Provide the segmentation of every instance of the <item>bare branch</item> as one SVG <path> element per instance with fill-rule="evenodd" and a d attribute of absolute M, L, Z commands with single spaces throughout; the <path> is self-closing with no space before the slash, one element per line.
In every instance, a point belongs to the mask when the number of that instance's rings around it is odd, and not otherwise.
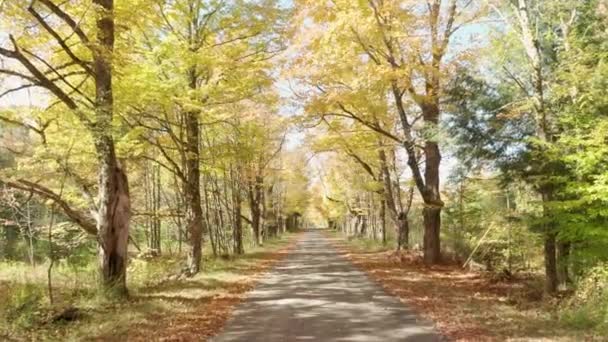
<path fill-rule="evenodd" d="M 2 48 L 0 48 L 0 55 L 16 60 L 22 64 L 33 76 L 34 82 L 47 89 L 60 99 L 69 108 L 75 111 L 78 107 L 75 101 L 71 98 L 59 87 L 47 77 L 21 52 L 13 36 L 11 34 L 9 37 L 14 47 L 13 51 Z"/>
<path fill-rule="evenodd" d="M 15 181 L 6 181 L 3 183 L 12 188 L 36 194 L 46 199 L 51 200 L 60 207 L 66 216 L 73 222 L 77 224 L 85 231 L 90 234 L 95 235 L 97 234 L 96 224 L 93 218 L 74 209 L 72 207 L 69 203 L 62 199 L 60 195 L 54 192 L 48 188 L 42 185 L 25 180 L 21 179 Z"/>
<path fill-rule="evenodd" d="M 61 38 L 59 34 L 55 31 L 33 7 L 34 1 L 28 8 L 28 10 L 32 15 L 39 23 L 57 42 L 62 49 L 75 63 L 79 65 L 90 75 L 94 75 L 94 74 L 88 63 L 82 60 L 75 55 L 71 49 L 67 45 L 64 39 Z"/>
<path fill-rule="evenodd" d="M 79 26 L 78 23 L 73 20 L 70 15 L 65 12 L 59 7 L 50 0 L 36 0 L 43 4 L 56 15 L 60 18 L 73 29 L 74 33 L 78 36 L 83 44 L 88 47 L 92 49 L 89 39 Z"/>

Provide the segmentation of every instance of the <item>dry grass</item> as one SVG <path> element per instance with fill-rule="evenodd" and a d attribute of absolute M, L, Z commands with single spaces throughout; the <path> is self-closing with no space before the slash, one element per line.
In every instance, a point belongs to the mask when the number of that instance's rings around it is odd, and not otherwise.
<path fill-rule="evenodd" d="M 538 277 L 529 275 L 517 277 L 508 281 L 497 281 L 486 275 L 466 271 L 457 265 L 441 265 L 428 268 L 422 265 L 420 255 L 413 253 L 397 254 L 393 251 L 371 251 L 361 247 L 361 243 L 334 238 L 334 244 L 351 260 L 360 268 L 364 270 L 390 293 L 398 297 L 424 317 L 435 322 L 439 331 L 450 340 L 465 341 L 599 341 L 608 340 L 606 336 L 589 332 L 571 329 L 559 322 L 556 301 L 543 299 L 541 286 Z"/>

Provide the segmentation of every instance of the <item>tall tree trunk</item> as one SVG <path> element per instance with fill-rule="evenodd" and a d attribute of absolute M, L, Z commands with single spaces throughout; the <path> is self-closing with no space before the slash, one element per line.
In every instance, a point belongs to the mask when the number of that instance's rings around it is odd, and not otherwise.
<path fill-rule="evenodd" d="M 99 254 L 102 286 L 107 290 L 119 295 L 127 295 L 126 278 L 127 254 L 130 214 L 130 201 L 127 177 L 115 154 L 112 138 L 108 136 L 98 137 L 96 144 L 101 166 L 99 182 L 99 202 L 97 223 L 99 247 Z"/>
<path fill-rule="evenodd" d="M 260 233 L 260 212 L 259 205 L 257 202 L 253 202 L 253 207 L 251 207 L 252 217 L 252 227 L 254 238 L 254 242 L 256 246 L 260 246 L 261 244 Z"/>
<path fill-rule="evenodd" d="M 260 205 L 261 199 L 261 195 L 263 180 L 261 176 L 256 176 L 253 184 L 249 183 L 249 199 L 250 207 L 252 218 L 252 227 L 254 238 L 254 242 L 256 246 L 260 246 L 262 242 L 260 234 L 261 218 L 261 210 Z"/>
<path fill-rule="evenodd" d="M 96 22 L 97 30 L 97 44 L 93 59 L 93 68 L 95 76 L 96 100 L 96 122 L 94 134 L 96 152 L 99 165 L 99 203 L 97 219 L 97 226 L 99 246 L 98 250 L 101 276 L 100 278 L 103 288 L 116 294 L 121 295 L 127 295 L 126 276 L 128 237 L 129 235 L 130 207 L 129 187 L 126 173 L 117 158 L 112 133 L 113 104 L 112 85 L 112 55 L 114 38 L 113 0 L 95 0 L 94 4 L 98 5 Z"/>
<path fill-rule="evenodd" d="M 234 200 L 234 235 L 233 233 L 234 241 L 234 254 L 244 254 L 243 237 L 242 221 L 241 214 L 241 205 L 242 201 L 238 190 L 236 190 L 236 194 Z"/>
<path fill-rule="evenodd" d="M 266 205 L 265 206 L 265 221 L 267 237 L 270 238 L 274 238 L 278 236 L 279 228 L 279 219 L 277 214 L 277 210 L 275 198 L 276 194 L 274 184 L 272 184 L 267 187 L 265 197 L 264 197 Z"/>
<path fill-rule="evenodd" d="M 441 216 L 441 212 L 443 205 L 440 195 L 440 183 L 439 172 L 441 156 L 437 142 L 431 140 L 427 140 L 424 147 L 425 165 L 424 180 L 425 178 L 425 193 L 423 197 L 425 203 L 423 210 L 424 232 L 423 248 L 424 256 L 424 262 L 428 265 L 439 263 L 441 257 L 440 238 Z M 438 96 L 435 94 L 439 87 L 437 79 L 435 84 L 428 92 L 430 95 L 430 104 L 423 109 L 423 115 L 425 122 L 435 126 L 438 125 L 439 111 Z"/>
<path fill-rule="evenodd" d="M 233 211 L 233 221 L 234 227 L 233 238 L 234 246 L 233 246 L 235 254 L 244 254 L 243 238 L 242 219 L 241 217 L 242 213 L 242 200 L 240 184 L 239 172 L 231 168 L 232 189 Z"/>
<path fill-rule="evenodd" d="M 557 269 L 556 254 L 556 241 L 555 234 L 547 233 L 545 236 L 544 247 L 545 269 L 546 276 L 545 287 L 547 293 L 555 293 L 557 289 L 558 285 Z"/>
<path fill-rule="evenodd" d="M 217 244 L 214 237 L 214 231 L 213 226 L 214 225 L 210 224 L 212 215 L 211 210 L 209 203 L 210 199 L 209 197 L 207 183 L 207 177 L 203 177 L 203 192 L 204 206 L 205 210 L 204 215 L 205 224 L 208 228 L 207 231 L 209 238 L 210 243 L 212 248 L 213 256 L 216 257 L 218 256 Z"/>
<path fill-rule="evenodd" d="M 186 137 L 186 180 L 184 185 L 186 212 L 186 225 L 189 233 L 188 272 L 192 276 L 200 271 L 202 252 L 202 238 L 204 230 L 204 223 L 201 205 L 200 186 L 200 172 L 199 165 L 200 155 L 199 146 L 200 134 L 198 112 L 187 112 L 185 117 Z M 194 80 L 192 86 L 196 86 Z"/>
<path fill-rule="evenodd" d="M 399 235 L 400 229 L 400 221 L 396 203 L 395 198 L 395 194 L 393 190 L 393 184 L 391 179 L 391 175 L 389 170 L 388 165 L 386 154 L 384 150 L 381 147 L 378 152 L 378 156 L 380 161 L 381 177 L 383 184 L 383 192 L 384 198 L 383 202 L 388 210 L 392 221 L 395 226 L 395 230 Z M 380 148 L 382 145 L 380 141 Z"/>
<path fill-rule="evenodd" d="M 381 237 L 383 245 L 387 244 L 386 223 L 386 201 L 382 198 L 380 205 L 380 213 Z"/>
<path fill-rule="evenodd" d="M 155 232 L 156 242 L 155 248 L 159 256 L 162 252 L 161 247 L 162 243 L 161 230 L 162 229 L 161 222 L 160 214 L 161 202 L 161 181 L 160 166 L 155 165 L 155 175 L 156 179 L 155 188 L 156 192 L 155 205 L 155 213 L 154 211 L 155 217 Z"/>
<path fill-rule="evenodd" d="M 441 208 L 437 207 L 425 207 L 423 210 L 424 232 L 423 251 L 425 264 L 430 265 L 438 263 L 440 259 L 440 227 L 441 221 L 440 216 L 441 212 Z"/>
<path fill-rule="evenodd" d="M 528 4 L 529 0 L 520 0 L 511 4 L 517 14 L 517 24 L 521 30 L 520 34 L 520 38 L 531 67 L 532 79 L 534 92 L 530 97 L 533 102 L 536 128 L 536 137 L 546 143 L 552 143 L 554 139 L 550 125 L 550 113 L 547 109 L 544 92 L 545 91 L 542 53 L 538 35 L 538 30 L 535 26 L 533 18 L 530 18 L 530 12 Z M 545 273 L 546 278 L 545 289 L 550 294 L 556 292 L 558 283 L 556 252 L 556 232 L 552 223 L 548 223 L 545 228 Z M 540 191 L 543 203 L 543 215 L 546 220 L 551 220 L 551 215 L 547 212 L 548 202 L 553 200 L 553 190 L 549 189 L 550 185 L 542 185 Z"/>
<path fill-rule="evenodd" d="M 444 205 L 441 199 L 439 187 L 439 171 L 441 156 L 437 142 L 433 136 L 424 139 L 424 152 L 425 164 L 423 176 L 420 167 L 420 158 L 411 123 L 408 119 L 407 109 L 403 102 L 403 93 L 397 81 L 393 79 L 392 86 L 392 91 L 402 128 L 405 135 L 404 145 L 408 158 L 408 165 L 411 170 L 415 184 L 424 202 L 423 214 L 424 228 L 424 235 L 423 248 L 425 264 L 430 265 L 438 263 L 441 257 L 440 243 L 441 211 Z M 449 42 L 451 26 L 456 12 L 456 2 L 454 1 L 448 10 L 446 31 L 440 34 L 441 1 L 434 1 L 429 4 L 430 53 L 429 72 L 425 74 L 424 95 L 419 94 L 414 86 L 410 83 L 407 90 L 422 112 L 423 123 L 428 127 L 435 128 L 439 124 L 442 65 L 442 60 Z"/>

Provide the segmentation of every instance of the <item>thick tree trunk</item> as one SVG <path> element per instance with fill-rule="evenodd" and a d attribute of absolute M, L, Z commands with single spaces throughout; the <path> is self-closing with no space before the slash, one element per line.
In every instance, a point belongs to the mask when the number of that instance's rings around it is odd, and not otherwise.
<path fill-rule="evenodd" d="M 204 231 L 204 222 L 201 204 L 200 185 L 200 173 L 199 164 L 200 156 L 199 145 L 200 135 L 198 113 L 194 112 L 187 112 L 185 117 L 186 135 L 186 178 L 184 186 L 184 194 L 186 209 L 186 224 L 189 235 L 188 267 L 188 274 L 193 275 L 200 271 L 202 252 L 202 238 Z"/>
<path fill-rule="evenodd" d="M 445 204 L 441 201 L 440 190 L 439 172 L 441 156 L 437 142 L 431 139 L 426 139 L 424 148 L 425 166 L 423 177 L 419 164 L 419 158 L 413 136 L 411 126 L 407 118 L 407 114 L 399 88 L 395 82 L 392 87 L 394 96 L 402 127 L 406 137 L 404 145 L 408 158 L 408 165 L 412 172 L 414 181 L 424 202 L 423 216 L 424 224 L 424 235 L 423 248 L 425 264 L 430 265 L 438 263 L 441 258 L 440 240 L 441 210 Z M 440 113 L 439 100 L 439 91 L 440 87 L 439 80 L 440 62 L 442 55 L 433 54 L 433 71 L 435 71 L 427 81 L 425 98 L 416 100 L 423 114 L 424 123 L 433 127 L 438 126 Z M 434 11 L 436 17 L 439 11 Z"/>
<path fill-rule="evenodd" d="M 443 205 L 440 195 L 439 182 L 439 170 L 441 158 L 437 142 L 427 141 L 425 144 L 425 173 L 424 173 L 426 189 L 423 197 L 425 204 L 423 211 L 424 231 L 423 251 L 425 264 L 430 265 L 438 263 L 441 258 L 440 236 L 441 218 L 441 212 Z M 426 120 L 437 124 L 438 108 L 434 107 L 430 114 L 425 115 L 433 118 L 427 118 Z"/>
<path fill-rule="evenodd" d="M 426 207 L 423 209 L 424 229 L 424 239 L 423 244 L 424 260 L 425 264 L 430 265 L 438 263 L 441 257 L 440 252 L 440 220 L 441 208 L 430 207 Z"/>
<path fill-rule="evenodd" d="M 99 246 L 98 251 L 102 286 L 105 290 L 118 295 L 127 295 L 126 278 L 127 254 L 130 214 L 130 200 L 128 183 L 126 173 L 116 156 L 112 132 L 113 105 L 112 84 L 112 70 L 111 59 L 114 43 L 113 0 L 95 0 L 94 4 L 98 5 L 96 16 L 97 36 L 97 44 L 93 58 L 93 68 L 95 76 L 96 98 L 96 120 L 93 133 L 99 166 L 99 203 L 97 217 L 97 230 Z"/>
<path fill-rule="evenodd" d="M 99 183 L 99 202 L 97 224 L 99 247 L 98 251 L 102 286 L 107 291 L 117 295 L 127 295 L 126 281 L 127 251 L 129 231 L 130 211 L 130 202 L 129 191 L 126 173 L 116 158 L 112 138 L 108 136 L 98 138 L 96 145 L 101 165 Z"/>

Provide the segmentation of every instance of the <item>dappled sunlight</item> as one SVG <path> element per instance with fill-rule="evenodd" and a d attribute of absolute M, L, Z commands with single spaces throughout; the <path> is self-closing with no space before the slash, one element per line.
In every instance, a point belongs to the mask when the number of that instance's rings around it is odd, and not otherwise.
<path fill-rule="evenodd" d="M 208 336 L 215 334 L 223 325 L 234 307 L 245 298 L 247 291 L 251 290 L 260 278 L 261 274 L 285 256 L 295 241 L 295 234 L 285 239 L 276 240 L 262 248 L 252 255 L 247 255 L 229 262 L 221 260 L 209 260 L 207 264 L 207 271 L 194 277 L 162 282 L 141 292 L 141 298 L 169 305 L 169 309 L 158 313 L 153 318 L 138 323 L 133 330 L 120 335 L 112 334 L 105 336 L 106 340 L 111 341 L 118 337 L 132 341 L 148 341 L 150 336 L 156 336 L 160 341 L 165 339 L 187 341 L 204 339 Z"/>
<path fill-rule="evenodd" d="M 435 341 L 439 339 L 430 323 L 423 321 L 394 297 L 390 296 L 374 283 L 362 272 L 353 267 L 350 261 L 338 254 L 320 232 L 308 232 L 298 245 L 287 258 L 275 267 L 248 296 L 247 300 L 235 310 L 234 315 L 225 328 L 213 341 L 281 341 L 294 340 L 350 341 L 397 340 Z"/>
<path fill-rule="evenodd" d="M 395 261 L 389 253 L 380 252 L 372 253 L 359 253 L 356 246 L 334 242 L 353 263 L 366 272 L 389 292 L 399 297 L 403 303 L 409 305 L 418 313 L 435 322 L 440 331 L 452 339 L 469 341 L 496 340 L 508 339 L 515 341 L 570 341 L 579 338 L 576 331 L 568 331 L 558 325 L 555 317 L 542 307 L 547 303 L 531 303 L 529 299 L 519 299 L 529 290 L 525 282 L 526 278 L 520 280 L 514 279 L 510 282 L 497 282 L 478 273 L 466 271 L 457 266 L 436 266 L 429 268 L 417 263 Z"/>

